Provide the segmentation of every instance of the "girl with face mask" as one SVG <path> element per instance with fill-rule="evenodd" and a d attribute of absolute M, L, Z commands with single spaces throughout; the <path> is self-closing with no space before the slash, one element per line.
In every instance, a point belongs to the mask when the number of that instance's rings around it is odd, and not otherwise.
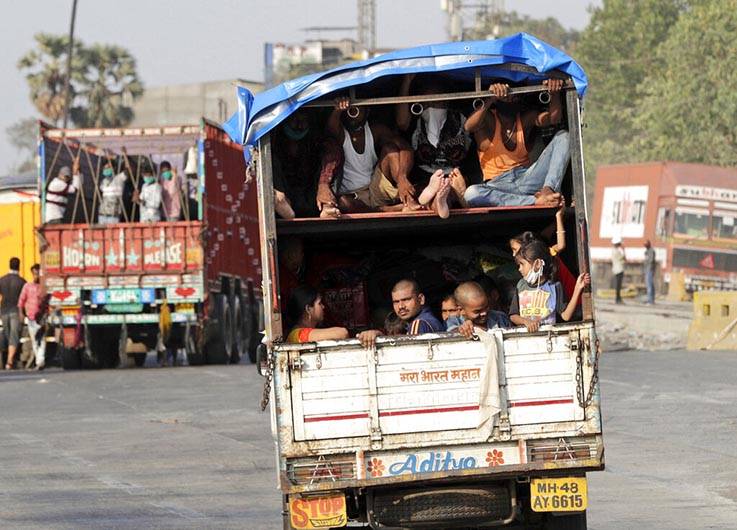
<path fill-rule="evenodd" d="M 584 288 L 590 284 L 590 277 L 588 273 L 582 273 L 577 278 L 573 294 L 570 301 L 566 301 L 561 283 L 556 280 L 556 266 L 546 244 L 538 239 L 532 239 L 522 244 L 515 257 L 522 279 L 518 282 L 515 296 L 510 307 L 510 320 L 517 325 L 523 325 L 531 332 L 538 331 L 541 325 L 554 324 L 559 320 L 569 321 L 573 315 Z"/>

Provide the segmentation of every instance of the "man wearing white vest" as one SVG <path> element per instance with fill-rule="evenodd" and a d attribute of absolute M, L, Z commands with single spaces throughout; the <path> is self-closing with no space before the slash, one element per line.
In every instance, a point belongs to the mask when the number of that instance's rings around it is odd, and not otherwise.
<path fill-rule="evenodd" d="M 47 224 L 58 224 L 63 222 L 67 206 L 69 201 L 69 197 L 75 195 L 80 187 L 80 179 L 77 160 L 74 164 L 74 172 L 72 172 L 68 166 L 61 167 L 57 176 L 50 181 L 46 189 L 46 198 L 44 206 L 44 222 Z"/>
<path fill-rule="evenodd" d="M 415 189 L 408 178 L 413 162 L 413 152 L 409 144 L 385 125 L 368 122 L 368 110 L 364 107 L 351 107 L 348 98 L 338 98 L 327 124 L 327 133 L 342 145 L 344 158 L 343 169 L 331 183 L 319 182 L 318 201 L 321 207 L 336 206 L 343 212 L 394 211 L 419 209 Z"/>

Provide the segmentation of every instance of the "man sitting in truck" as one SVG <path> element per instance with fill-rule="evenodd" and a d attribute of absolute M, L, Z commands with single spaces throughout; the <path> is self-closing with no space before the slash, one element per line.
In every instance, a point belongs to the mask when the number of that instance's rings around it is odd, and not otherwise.
<path fill-rule="evenodd" d="M 408 143 L 383 124 L 368 122 L 369 111 L 364 107 L 350 107 L 349 98 L 343 97 L 335 100 L 335 106 L 328 120 L 327 133 L 343 146 L 343 168 L 326 190 L 326 182 L 321 182 L 317 197 L 327 198 L 328 205 L 336 206 L 343 212 L 394 211 L 419 209 L 414 188 L 408 178 L 413 162 L 413 152 Z"/>
<path fill-rule="evenodd" d="M 505 328 L 512 327 L 512 323 L 505 313 L 491 309 L 487 293 L 479 283 L 472 281 L 459 284 L 454 293 L 456 299 L 461 308 L 460 316 L 450 318 L 447 323 L 448 331 L 455 331 L 467 338 L 472 338 L 475 326 L 485 330 L 495 328 Z"/>
<path fill-rule="evenodd" d="M 493 83 L 489 89 L 496 100 L 487 99 L 466 121 L 464 128 L 475 136 L 484 183 L 469 186 L 465 193 L 465 199 L 471 207 L 542 205 L 557 207 L 562 200 L 560 192 L 561 185 L 570 157 L 568 131 L 559 130 L 534 163 L 530 163 L 528 155 L 530 142 L 534 129 L 559 124 L 562 114 L 560 91 L 563 85 L 563 80 L 550 79 L 543 82 L 547 87 L 551 95 L 549 108 L 542 112 L 532 109 L 525 110 L 518 105 L 513 97 L 508 96 L 509 85 L 502 83 Z"/>
<path fill-rule="evenodd" d="M 396 314 L 406 325 L 406 335 L 419 335 L 424 333 L 441 332 L 445 331 L 445 325 L 435 317 L 429 307 L 425 305 L 425 297 L 418 283 L 411 279 L 403 279 L 396 283 L 391 291 L 393 309 Z M 379 330 L 368 330 L 358 334 L 357 337 L 364 347 L 370 347 L 374 344 L 377 337 L 384 334 Z"/>
<path fill-rule="evenodd" d="M 287 219 L 298 217 L 337 217 L 340 212 L 334 204 L 334 197 L 330 193 L 323 203 L 317 193 L 318 182 L 325 182 L 329 186 L 338 166 L 342 161 L 342 153 L 339 145 L 331 138 L 321 138 L 310 125 L 308 113 L 302 111 L 298 111 L 289 116 L 275 136 L 273 154 L 273 178 L 275 193 L 275 210 L 280 217 Z"/>

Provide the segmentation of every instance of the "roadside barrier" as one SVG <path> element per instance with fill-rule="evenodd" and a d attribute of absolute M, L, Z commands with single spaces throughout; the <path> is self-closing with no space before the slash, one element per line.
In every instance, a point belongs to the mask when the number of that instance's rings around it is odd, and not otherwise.
<path fill-rule="evenodd" d="M 699 349 L 704 350 L 718 349 L 722 350 L 737 349 L 737 291 L 696 291 L 694 295 L 694 315 L 689 329 L 687 347 L 693 350 Z"/>

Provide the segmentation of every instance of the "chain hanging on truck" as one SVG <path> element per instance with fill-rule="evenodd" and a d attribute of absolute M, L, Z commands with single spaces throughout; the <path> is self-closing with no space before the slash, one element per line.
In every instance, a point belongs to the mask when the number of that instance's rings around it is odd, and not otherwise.
<path fill-rule="evenodd" d="M 592 402 L 595 389 L 599 379 L 598 366 L 600 355 L 600 343 L 597 337 L 595 343 L 595 352 L 592 377 L 589 383 L 588 390 L 584 391 L 583 370 L 583 350 L 588 354 L 591 350 L 590 338 L 585 338 L 583 341 L 584 348 L 579 347 L 577 350 L 576 361 L 577 365 L 576 378 L 577 397 L 579 406 L 585 410 Z"/>
<path fill-rule="evenodd" d="M 261 407 L 261 411 L 265 410 L 269 403 L 275 365 L 275 356 L 273 350 L 268 348 L 265 378 L 262 397 L 260 405 Z"/>

